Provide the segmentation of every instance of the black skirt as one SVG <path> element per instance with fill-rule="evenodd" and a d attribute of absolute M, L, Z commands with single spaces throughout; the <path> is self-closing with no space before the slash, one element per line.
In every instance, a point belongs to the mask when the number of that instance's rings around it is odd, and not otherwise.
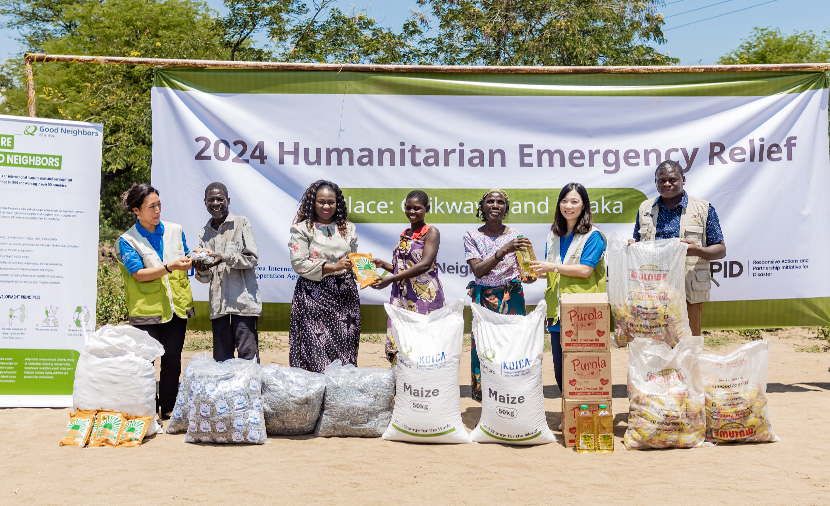
<path fill-rule="evenodd" d="M 290 365 L 314 372 L 323 372 L 327 366 L 337 359 L 341 360 L 343 364 L 356 364 L 361 326 L 359 292 L 352 273 L 347 274 L 327 276 L 320 281 L 313 281 L 302 277 L 298 277 L 293 297 L 290 317 L 289 340 L 290 347 L 289 354 Z"/>

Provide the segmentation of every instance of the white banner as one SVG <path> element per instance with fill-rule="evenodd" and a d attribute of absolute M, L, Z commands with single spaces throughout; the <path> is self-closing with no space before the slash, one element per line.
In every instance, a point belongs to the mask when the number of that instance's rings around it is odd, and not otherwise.
<path fill-rule="evenodd" d="M 153 90 L 153 183 L 161 192 L 165 219 L 183 224 L 191 249 L 198 243 L 198 231 L 209 218 L 202 202 L 204 186 L 218 180 L 229 186 L 232 213 L 247 216 L 253 224 L 260 253 L 260 288 L 265 302 L 290 302 L 296 278 L 288 260 L 288 231 L 304 188 L 317 179 L 331 179 L 344 189 L 359 236 L 359 251 L 388 260 L 400 234 L 408 225 L 400 206 L 409 189 L 424 189 L 434 198 L 428 220 L 442 231 L 438 259 L 447 301 L 465 296 L 465 284 L 473 278 L 464 260 L 462 234 L 478 226 L 473 214 L 482 190 L 495 187 L 509 189 L 512 211 L 506 223 L 530 238 L 541 257 L 560 188 L 571 180 L 587 186 L 600 231 L 631 237 L 636 209 L 642 200 L 656 196 L 654 168 L 668 157 L 683 165 L 688 193 L 711 202 L 717 211 L 727 246 L 727 258 L 713 264 L 712 301 L 824 298 L 830 296 L 830 239 L 826 217 L 830 215 L 827 119 L 827 89 L 819 86 L 805 91 L 752 96 L 738 94 L 689 96 L 494 96 L 433 94 L 212 92 L 158 85 Z M 388 291 L 361 290 L 361 303 L 380 304 L 388 300 Z M 542 295 L 543 282 L 527 287 L 528 304 L 536 303 Z M 196 300 L 206 300 L 206 288 L 194 282 Z"/>
<path fill-rule="evenodd" d="M 84 344 L 84 331 L 95 331 L 97 254 L 101 157 L 103 133 L 101 124 L 6 116 L 0 116 L 0 219 L 3 225 L 0 231 L 0 382 L 0 406 L 71 406 L 75 364 Z"/>

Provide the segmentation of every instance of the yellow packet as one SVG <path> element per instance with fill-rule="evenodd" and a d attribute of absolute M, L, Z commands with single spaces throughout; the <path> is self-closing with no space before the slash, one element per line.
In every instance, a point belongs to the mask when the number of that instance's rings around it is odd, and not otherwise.
<path fill-rule="evenodd" d="M 65 446 L 72 445 L 82 447 L 86 445 L 91 432 L 96 415 L 96 411 L 90 410 L 78 410 L 77 412 L 71 413 L 66 432 L 63 439 L 59 442 L 59 446 Z"/>
<path fill-rule="evenodd" d="M 126 415 L 126 421 L 118 439 L 118 447 L 135 447 L 140 446 L 153 419 L 153 416 L 136 416 Z"/>
<path fill-rule="evenodd" d="M 110 446 L 113 447 L 117 446 L 118 439 L 125 423 L 125 415 L 120 412 L 102 410 L 97 412 L 97 431 L 91 438 L 89 446 L 94 447 Z"/>
<path fill-rule="evenodd" d="M 380 276 L 373 263 L 371 254 L 351 253 L 348 256 L 352 264 L 352 268 L 361 289 L 368 287 L 380 281 Z"/>

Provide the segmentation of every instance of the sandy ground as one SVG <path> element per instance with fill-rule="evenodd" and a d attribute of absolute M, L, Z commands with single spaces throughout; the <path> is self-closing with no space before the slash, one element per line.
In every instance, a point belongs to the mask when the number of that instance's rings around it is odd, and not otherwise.
<path fill-rule="evenodd" d="M 579 454 L 558 444 L 529 447 L 483 444 L 444 446 L 390 442 L 379 439 L 294 437 L 269 439 L 269 444 L 258 446 L 227 446 L 183 443 L 183 435 L 156 435 L 138 449 L 83 449 L 57 446 L 65 430 L 69 409 L 0 409 L 0 452 L 3 469 L 0 475 L 0 504 L 77 504 L 105 500 L 113 504 L 207 504 L 358 503 L 455 504 L 489 503 L 568 504 L 830 504 L 830 353 L 807 353 L 796 348 L 816 344 L 800 335 L 772 335 L 768 390 L 774 429 L 782 439 L 779 443 L 709 447 L 683 450 L 624 451 L 622 441 L 626 426 L 628 402 L 625 396 L 627 350 L 612 350 L 616 448 L 614 454 Z M 545 359 L 545 403 L 549 425 L 555 430 L 561 418 L 559 391 L 555 384 L 550 356 Z M 480 406 L 468 396 L 469 352 L 461 365 L 461 409 L 466 427 L 472 430 L 480 415 Z M 363 343 L 360 350 L 359 366 L 385 366 L 381 344 Z M 263 363 L 287 364 L 289 352 L 282 341 L 263 353 Z M 739 346 L 734 343 L 715 351 L 725 352 Z"/>

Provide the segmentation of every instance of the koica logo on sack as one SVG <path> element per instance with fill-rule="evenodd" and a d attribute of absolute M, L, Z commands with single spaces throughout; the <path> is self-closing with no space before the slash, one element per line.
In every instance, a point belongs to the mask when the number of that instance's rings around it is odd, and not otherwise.
<path fill-rule="evenodd" d="M 609 349 L 610 339 L 610 309 L 607 294 L 603 293 L 582 293 L 578 294 L 561 294 L 561 331 L 560 338 L 563 351 L 603 351 Z"/>
<path fill-rule="evenodd" d="M 508 377 L 523 376 L 529 373 L 532 363 L 531 359 L 527 358 L 522 358 L 518 360 L 508 361 L 502 363 L 502 375 Z"/>
<path fill-rule="evenodd" d="M 437 353 L 418 356 L 417 366 L 419 370 L 433 370 L 442 368 L 447 365 L 447 357 L 446 353 L 442 351 Z"/>
<path fill-rule="evenodd" d="M 612 385 L 611 380 L 611 352 L 571 352 L 564 353 L 563 360 L 563 398 L 584 399 L 610 398 Z"/>

